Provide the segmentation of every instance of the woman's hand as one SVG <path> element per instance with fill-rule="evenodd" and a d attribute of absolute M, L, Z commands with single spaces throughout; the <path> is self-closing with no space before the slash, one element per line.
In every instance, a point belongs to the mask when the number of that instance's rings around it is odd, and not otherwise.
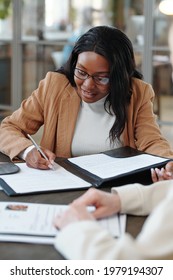
<path fill-rule="evenodd" d="M 64 212 L 56 217 L 54 221 L 54 226 L 59 229 L 61 229 L 68 225 L 68 224 L 73 223 L 78 221 L 87 220 L 94 220 L 93 214 L 89 212 L 84 205 L 76 205 L 70 204 L 68 209 Z"/>
<path fill-rule="evenodd" d="M 32 168 L 41 169 L 52 169 L 53 167 L 54 160 L 56 156 L 56 155 L 47 149 L 41 148 L 45 155 L 47 156 L 48 160 L 44 159 L 39 152 L 38 152 L 36 148 L 33 148 L 27 155 L 25 159 L 27 166 Z"/>
<path fill-rule="evenodd" d="M 173 161 L 171 161 L 166 164 L 165 168 L 157 169 L 159 168 L 151 169 L 151 173 L 152 181 L 155 182 L 164 180 L 168 180 L 173 179 Z"/>
<path fill-rule="evenodd" d="M 118 195 L 119 194 L 113 194 L 94 189 L 95 188 L 90 188 L 89 190 L 85 192 L 85 194 L 75 200 L 70 204 L 68 209 L 60 215 L 57 216 L 54 222 L 55 227 L 61 229 L 67 225 L 74 222 L 85 220 L 94 220 L 97 218 L 102 218 L 116 213 L 120 211 L 120 199 Z M 94 206 L 94 210 L 90 212 L 87 210 L 87 206 Z"/>
<path fill-rule="evenodd" d="M 88 206 L 93 206 L 96 208 L 95 209 L 92 213 L 93 215 L 96 219 L 105 217 L 116 213 L 120 211 L 121 206 L 120 199 L 118 195 L 119 194 L 113 194 L 98 190 L 94 188 L 90 188 L 89 190 L 84 193 L 84 195 L 73 201 L 72 205 L 83 205 L 87 207 Z"/>

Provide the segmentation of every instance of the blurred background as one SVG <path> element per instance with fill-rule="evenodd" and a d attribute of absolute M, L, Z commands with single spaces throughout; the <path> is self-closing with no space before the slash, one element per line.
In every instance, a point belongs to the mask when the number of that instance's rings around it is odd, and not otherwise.
<path fill-rule="evenodd" d="M 33 90 L 37 88 L 39 81 L 44 78 L 45 74 L 61 66 L 68 57 L 75 41 L 79 36 L 93 26 L 102 25 L 112 25 L 119 28 L 126 33 L 131 40 L 134 47 L 137 67 L 141 70 L 144 76 L 144 80 L 152 84 L 156 95 L 154 110 L 158 117 L 158 121 L 162 130 L 173 147 L 173 77 L 172 73 L 173 57 L 173 0 L 84 0 L 0 0 L 0 120 L 19 107 L 22 100 L 30 95 Z"/>

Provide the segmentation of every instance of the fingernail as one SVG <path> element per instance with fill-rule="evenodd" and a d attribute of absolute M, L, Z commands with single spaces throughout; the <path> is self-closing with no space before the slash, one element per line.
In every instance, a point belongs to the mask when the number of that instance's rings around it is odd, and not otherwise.
<path fill-rule="evenodd" d="M 51 164 L 50 164 L 47 166 L 51 169 L 53 169 L 53 165 Z"/>

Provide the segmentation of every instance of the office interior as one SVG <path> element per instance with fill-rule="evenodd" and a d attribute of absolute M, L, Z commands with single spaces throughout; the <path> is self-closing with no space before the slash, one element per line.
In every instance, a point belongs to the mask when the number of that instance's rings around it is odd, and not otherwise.
<path fill-rule="evenodd" d="M 173 56 L 173 5 L 166 10 L 165 2 L 173 2 L 173 1 L 162 0 L 87 0 L 83 1 L 77 0 L 7 0 L 2 0 L 0 7 L 0 120 L 10 114 L 20 106 L 22 100 L 28 97 L 48 71 L 53 71 L 61 66 L 67 58 L 74 43 L 78 37 L 92 26 L 103 25 L 111 25 L 119 28 L 126 33 L 133 43 L 135 54 L 136 64 L 143 74 L 144 80 L 152 85 L 155 91 L 156 96 L 154 104 L 154 110 L 157 116 L 159 124 L 165 136 L 173 147 L 173 76 L 172 72 Z M 39 139 L 40 134 L 36 136 Z"/>

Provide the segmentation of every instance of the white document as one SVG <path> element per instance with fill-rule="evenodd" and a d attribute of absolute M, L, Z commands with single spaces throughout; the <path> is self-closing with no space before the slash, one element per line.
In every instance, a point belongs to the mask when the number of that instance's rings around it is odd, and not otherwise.
<path fill-rule="evenodd" d="M 144 154 L 130 157 L 122 158 L 118 158 L 109 156 L 105 154 L 96 154 L 94 155 L 90 155 L 73 158 L 70 158 L 69 161 L 90 172 L 98 176 L 103 179 L 112 177 L 116 176 L 137 170 L 151 165 L 160 163 L 169 160 L 164 158 L 150 155 L 148 154 Z"/>
<path fill-rule="evenodd" d="M 59 165 L 55 163 L 54 170 L 41 170 L 27 167 L 25 163 L 16 164 L 20 169 L 19 173 L 4 175 L 0 176 L 13 190 L 17 194 L 22 194 L 36 192 L 52 191 L 68 189 L 78 189 L 91 187 L 91 184 L 77 176 L 68 171 Z M 166 161 L 167 159 L 160 157 L 144 154 L 130 157 L 122 158 L 117 158 L 109 156 L 105 154 L 96 154 L 92 155 L 82 156 L 74 158 L 70 158 L 69 161 L 89 172 L 96 175 L 102 179 L 104 179 L 121 175 L 146 167 Z M 0 186 L 1 188 L 1 181 Z"/>
<path fill-rule="evenodd" d="M 63 212 L 69 206 L 65 205 L 37 204 L 35 203 L 11 202 L 0 202 L 0 241 L 16 242 L 20 242 L 48 244 L 53 244 L 55 236 L 58 234 L 58 230 L 54 227 L 53 222 L 56 215 Z M 115 215 L 110 217 L 98 220 L 100 226 L 108 230 L 110 234 L 114 237 L 120 237 L 125 231 L 126 219 L 126 215 Z M 92 212 L 93 207 L 87 209 Z"/>
<path fill-rule="evenodd" d="M 19 173 L 5 175 L 1 175 L 0 178 L 2 178 L 17 194 L 24 193 L 37 192 L 57 190 L 82 188 L 91 186 L 91 184 L 76 176 L 69 172 L 59 165 L 55 163 L 54 166 L 54 170 L 48 169 L 50 170 L 42 170 L 38 169 L 30 168 L 24 163 L 18 163 L 20 164 L 16 164 L 20 169 Z"/>

